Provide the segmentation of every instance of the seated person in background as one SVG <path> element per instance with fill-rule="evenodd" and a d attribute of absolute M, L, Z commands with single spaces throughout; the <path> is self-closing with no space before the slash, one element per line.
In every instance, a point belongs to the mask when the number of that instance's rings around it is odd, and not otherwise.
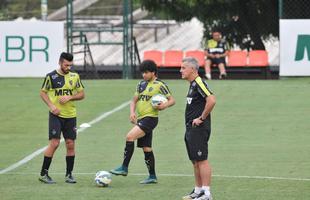
<path fill-rule="evenodd" d="M 205 73 L 206 78 L 209 80 L 211 79 L 211 66 L 215 63 L 218 67 L 220 72 L 219 79 L 224 79 L 228 76 L 227 75 L 225 68 L 225 63 L 226 65 L 225 59 L 227 55 L 227 49 L 226 42 L 222 40 L 222 36 L 220 32 L 218 31 L 213 31 L 212 34 L 212 39 L 208 40 L 206 44 L 205 53 L 206 56 Z"/>

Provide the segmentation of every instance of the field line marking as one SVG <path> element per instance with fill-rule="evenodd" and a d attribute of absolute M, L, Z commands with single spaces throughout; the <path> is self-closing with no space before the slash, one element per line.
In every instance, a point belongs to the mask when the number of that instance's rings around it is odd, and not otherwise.
<path fill-rule="evenodd" d="M 274 180 L 278 180 L 297 181 L 310 181 L 310 178 L 297 178 L 285 177 L 281 177 L 261 176 L 247 176 L 239 175 L 241 176 L 233 175 L 220 175 L 214 174 L 216 175 L 212 175 L 212 177 L 228 178 L 243 179 L 257 179 Z M 162 174 L 157 174 L 160 178 L 160 176 L 167 177 L 193 177 L 193 175 L 191 174 L 176 174 L 164 173 Z M 35 172 L 29 172 L 21 173 L 15 172 L 17 173 L 12 172 L 11 173 L 7 173 L 7 174 L 18 175 L 36 175 L 39 173 Z M 80 175 L 90 175 L 94 176 L 96 172 L 77 172 L 73 174 Z M 146 176 L 149 174 L 143 173 L 130 173 L 129 176 Z M 51 175 L 55 174 L 56 175 L 62 175 L 65 173 L 63 172 L 57 172 L 53 173 L 52 171 Z"/>
<path fill-rule="evenodd" d="M 212 177 L 220 177 L 227 178 L 250 179 L 262 179 L 279 180 L 287 180 L 304 181 L 310 181 L 310 179 L 306 178 L 296 178 L 282 177 L 278 177 L 260 176 L 241 176 L 223 175 L 218 175 L 214 174 L 216 175 L 212 175 Z M 159 176 L 176 177 L 193 177 L 193 175 L 189 174 L 159 174 Z M 139 173 L 135 173 L 131 175 L 140 176 L 144 175 L 142 176 L 149 175 L 147 174 Z"/>
<path fill-rule="evenodd" d="M 27 156 L 21 160 L 4 169 L 2 169 L 0 170 L 0 174 L 3 174 L 13 170 L 22 165 L 28 162 L 37 156 L 44 152 L 47 147 L 48 146 L 46 146 L 37 150 L 31 154 Z M 122 109 L 131 103 L 128 101 L 123 103 L 117 107 L 107 112 L 105 112 L 100 115 L 96 118 L 89 122 L 87 122 L 91 125 L 92 125 L 102 120 L 112 114 Z M 77 129 L 78 133 L 80 133 L 90 127 L 81 127 Z M 60 142 L 62 143 L 64 141 L 63 137 Z"/>

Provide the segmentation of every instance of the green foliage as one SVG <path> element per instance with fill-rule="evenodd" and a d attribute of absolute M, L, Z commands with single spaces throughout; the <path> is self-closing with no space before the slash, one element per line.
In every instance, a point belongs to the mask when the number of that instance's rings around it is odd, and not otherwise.
<path fill-rule="evenodd" d="M 96 15 L 122 15 L 123 4 L 123 0 L 100 0 L 93 4 L 89 7 L 82 11 L 77 14 L 79 15 L 87 15 L 91 16 Z"/>
<path fill-rule="evenodd" d="M 142 7 L 154 12 L 161 11 L 165 12 L 170 18 L 180 21 L 185 21 L 189 20 L 193 17 L 197 17 L 204 25 L 205 29 L 205 36 L 210 36 L 211 31 L 215 29 L 220 30 L 226 37 L 229 43 L 240 45 L 243 48 L 263 49 L 265 48 L 262 42 L 262 38 L 267 38 L 271 35 L 277 37 L 279 33 L 278 28 L 278 2 L 275 0 L 260 0 L 256 1 L 236 0 L 141 0 Z"/>
<path fill-rule="evenodd" d="M 41 18 L 41 0 L 1 0 L 0 3 L 0 20 L 11 20 L 15 19 L 19 17 L 28 18 L 34 17 L 39 18 Z M 60 8 L 65 5 L 66 5 L 66 1 L 62 0 L 48 0 L 48 13 L 50 13 Z"/>
<path fill-rule="evenodd" d="M 19 17 L 28 18 L 34 17 L 41 18 L 41 0 L 0 0 L 0 20 L 11 20 L 15 19 Z M 91 6 L 80 12 L 76 15 L 122 15 L 123 4 L 123 0 L 99 0 Z M 48 0 L 48 12 L 49 14 L 62 7 L 66 5 L 67 0 Z M 134 8 L 141 7 L 136 3 L 134 3 Z"/>

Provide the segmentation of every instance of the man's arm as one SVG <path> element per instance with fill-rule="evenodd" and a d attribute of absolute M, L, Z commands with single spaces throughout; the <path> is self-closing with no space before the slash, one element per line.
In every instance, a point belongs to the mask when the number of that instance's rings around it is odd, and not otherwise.
<path fill-rule="evenodd" d="M 200 118 L 202 121 L 206 119 L 209 114 L 210 114 L 214 107 L 216 103 L 216 100 L 214 95 L 209 95 L 211 96 L 206 97 L 206 102 L 207 102 L 203 111 Z"/>
<path fill-rule="evenodd" d="M 228 50 L 225 50 L 224 55 L 223 53 L 223 57 L 229 56 L 228 55 Z"/>
<path fill-rule="evenodd" d="M 63 96 L 59 98 L 59 102 L 60 104 L 64 104 L 68 102 L 68 101 L 72 101 L 81 100 L 85 98 L 85 95 L 84 90 L 82 90 L 80 91 L 75 94 L 71 96 Z"/>
<path fill-rule="evenodd" d="M 219 57 L 223 57 L 224 58 L 229 55 L 228 54 L 229 46 L 228 45 L 225 41 L 224 46 L 224 53 L 223 54 L 219 54 Z"/>
<path fill-rule="evenodd" d="M 209 53 L 208 50 L 209 49 L 205 49 L 204 53 L 205 51 L 205 56 L 207 60 L 208 56 L 209 58 L 213 58 L 216 56 L 214 55 Z"/>
<path fill-rule="evenodd" d="M 71 95 L 71 100 L 76 101 L 77 100 L 81 100 L 85 98 L 85 94 L 84 90 L 81 90 L 81 91 L 72 96 Z"/>
<path fill-rule="evenodd" d="M 220 57 L 224 58 L 228 55 L 228 51 L 226 49 L 223 54 L 220 54 Z"/>
<path fill-rule="evenodd" d="M 198 127 L 202 122 L 203 124 L 203 122 L 211 112 L 213 109 L 216 103 L 216 100 L 214 95 L 211 95 L 206 97 L 206 102 L 207 102 L 201 115 L 201 116 L 193 120 L 192 125 L 195 126 L 197 125 Z"/>
<path fill-rule="evenodd" d="M 59 115 L 60 114 L 60 110 L 51 102 L 46 92 L 42 90 L 40 92 L 40 96 L 43 101 L 45 102 L 48 107 L 50 111 L 51 112 L 55 115 Z"/>
<path fill-rule="evenodd" d="M 218 58 L 225 58 L 227 55 L 227 51 L 226 51 L 222 54 L 216 54 L 215 57 Z"/>

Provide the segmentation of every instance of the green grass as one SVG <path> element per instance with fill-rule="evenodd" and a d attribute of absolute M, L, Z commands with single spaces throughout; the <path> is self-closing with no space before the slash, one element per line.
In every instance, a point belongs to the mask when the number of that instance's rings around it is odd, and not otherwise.
<path fill-rule="evenodd" d="M 212 115 L 212 134 L 210 142 L 210 161 L 213 167 L 212 192 L 215 200 L 276 200 L 280 199 L 293 200 L 303 200 L 310 199 L 310 161 L 309 152 L 310 148 L 309 119 L 310 107 L 309 98 L 310 79 L 287 79 L 267 81 L 209 81 L 210 86 L 216 95 L 217 103 Z M 109 116 L 78 135 L 75 171 L 78 184 L 72 185 L 64 184 L 65 159 L 65 149 L 63 143 L 55 154 L 50 170 L 51 175 L 58 183 L 54 185 L 44 185 L 37 180 L 42 162 L 42 154 L 29 162 L 5 174 L 0 174 L 0 186 L 1 200 L 22 199 L 44 200 L 49 199 L 100 199 L 164 200 L 179 199 L 192 189 L 194 182 L 191 164 L 188 160 L 183 140 L 184 132 L 184 119 L 185 97 L 189 83 L 181 80 L 166 80 L 177 102 L 175 106 L 161 112 L 159 125 L 155 130 L 153 145 L 156 158 L 156 169 L 159 176 L 159 184 L 143 186 L 138 183 L 147 171 L 144 163 L 142 150 L 136 148 L 130 167 L 129 177 L 114 177 L 110 188 L 99 188 L 94 185 L 93 180 L 96 171 L 112 169 L 121 163 L 125 135 L 132 126 L 128 121 L 129 109 L 125 108 Z M 47 107 L 39 97 L 39 90 L 42 83 L 42 79 L 0 79 L 1 90 L 0 97 L 0 162 L 0 169 L 4 169 L 47 144 Z M 87 122 L 131 99 L 137 80 L 88 80 L 83 82 L 86 87 L 86 99 L 78 103 L 78 124 Z M 258 176 L 265 177 L 299 178 L 303 180 L 254 178 Z M 172 176 L 178 174 L 187 176 Z"/>

